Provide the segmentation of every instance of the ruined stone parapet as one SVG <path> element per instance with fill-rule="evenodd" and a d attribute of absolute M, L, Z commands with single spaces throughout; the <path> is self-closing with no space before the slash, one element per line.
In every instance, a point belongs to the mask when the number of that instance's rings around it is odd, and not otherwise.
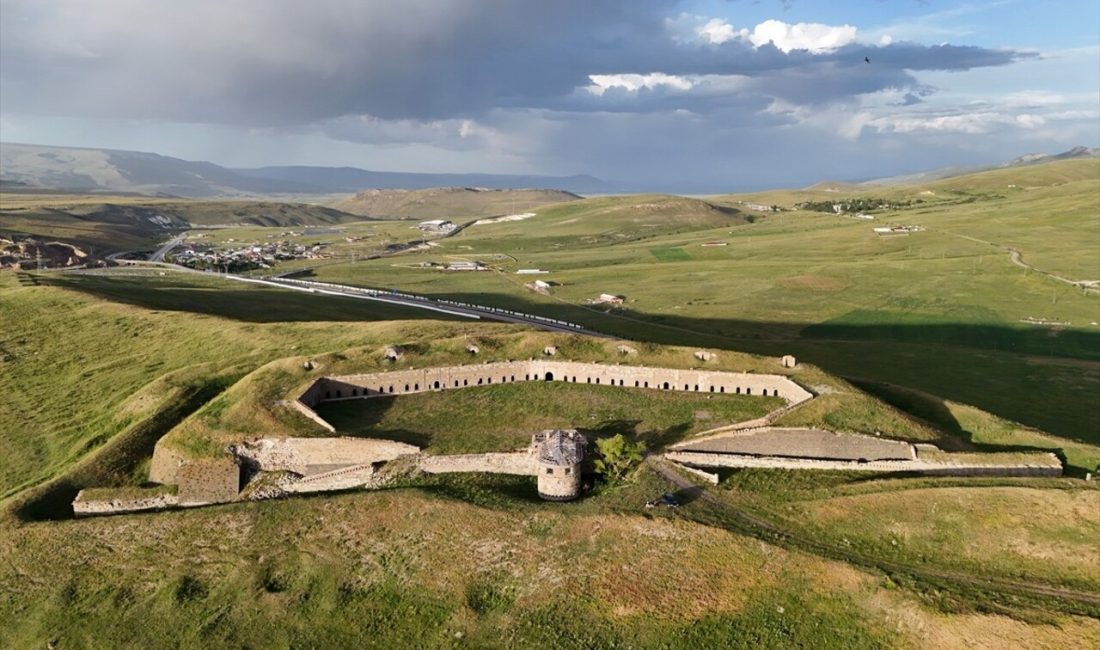
<path fill-rule="evenodd" d="M 75 517 L 129 513 L 166 509 L 176 507 L 179 503 L 179 497 L 175 494 L 167 494 L 163 493 L 144 497 L 92 498 L 86 496 L 86 490 L 81 490 L 72 504 Z"/>
<path fill-rule="evenodd" d="M 416 446 L 391 440 L 347 437 L 313 438 L 263 438 L 246 441 L 232 447 L 233 454 L 257 471 L 289 471 L 304 476 L 326 472 L 346 467 L 390 461 L 402 456 L 419 453 L 420 449 Z"/>
<path fill-rule="evenodd" d="M 240 469 L 234 457 L 227 457 L 193 460 L 187 461 L 180 466 L 177 480 L 180 505 L 199 505 L 230 502 L 236 499 L 240 490 Z"/>
<path fill-rule="evenodd" d="M 675 451 L 664 454 L 666 459 L 686 466 L 708 468 L 770 468 L 804 470 L 833 470 L 899 473 L 903 472 L 945 476 L 1048 477 L 1062 476 L 1063 466 L 1054 454 L 1036 453 L 1033 460 L 1025 462 L 1007 462 L 1000 464 L 993 462 L 963 462 L 915 460 L 907 461 L 870 461 L 866 462 L 774 457 L 698 452 Z"/>
<path fill-rule="evenodd" d="M 746 455 L 764 457 L 804 458 L 847 461 L 917 460 L 916 447 L 909 442 L 855 433 L 839 433 L 818 428 L 798 427 L 760 427 L 749 430 L 735 430 L 690 439 L 673 445 L 671 451 L 703 452 Z M 938 451 L 934 446 L 928 445 L 932 449 Z"/>
<path fill-rule="evenodd" d="M 428 473 L 474 473 L 474 472 L 531 476 L 537 473 L 533 456 L 528 450 L 523 452 L 445 455 L 422 455 L 419 460 L 419 470 Z"/>
<path fill-rule="evenodd" d="M 187 459 L 183 453 L 170 445 L 166 438 L 162 438 L 156 443 L 150 465 L 148 480 L 153 483 L 166 484 L 176 484 L 178 479 L 178 470 Z"/>

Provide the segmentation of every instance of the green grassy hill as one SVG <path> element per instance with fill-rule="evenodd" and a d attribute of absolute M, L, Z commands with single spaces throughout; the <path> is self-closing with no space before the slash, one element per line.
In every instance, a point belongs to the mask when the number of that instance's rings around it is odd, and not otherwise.
<path fill-rule="evenodd" d="M 333 207 L 352 214 L 377 218 L 396 219 L 459 219 L 523 213 L 543 205 L 577 200 L 581 197 L 572 193 L 559 190 L 539 189 L 516 189 L 502 190 L 456 187 L 442 187 L 416 190 L 372 189 L 363 191 L 334 203 Z"/>
<path fill-rule="evenodd" d="M 733 201 L 759 201 L 789 206 L 822 197 L 849 198 L 847 194 L 803 191 L 727 197 L 708 202 L 672 197 L 604 197 L 544 208 L 528 220 L 475 226 L 424 251 L 389 260 L 329 266 L 315 271 L 318 279 L 405 290 L 555 316 L 630 338 L 799 355 L 833 372 L 858 379 L 899 384 L 987 410 L 1077 440 L 1098 440 L 1100 413 L 1081 407 L 1100 386 L 1100 296 L 1043 274 L 1050 273 L 1074 280 L 1100 280 L 1100 229 L 1096 228 L 1096 202 L 1100 194 L 1100 160 L 1056 162 L 974 175 L 971 190 L 966 176 L 942 182 L 944 186 L 877 188 L 852 196 L 880 197 L 890 202 L 921 199 L 904 207 L 874 210 L 874 222 L 805 209 L 763 214 L 721 212 L 716 202 L 746 209 Z M 479 259 L 493 265 L 498 273 L 446 273 L 416 267 L 420 261 Z M 540 278 L 557 284 L 547 296 L 529 291 L 515 271 L 526 267 L 550 270 Z M 589 307 L 585 301 L 602 293 L 625 295 L 624 308 L 611 311 Z M 925 230 L 905 236 L 878 236 L 872 228 L 895 223 L 921 226 Z M 989 190 L 992 176 L 1004 189 Z M 1013 258 L 1039 270 L 1020 267 Z"/>
<path fill-rule="evenodd" d="M 1068 479 L 942 478 L 770 470 L 724 471 L 717 487 L 683 488 L 647 465 L 621 487 L 600 486 L 578 503 L 540 502 L 530 476 L 418 476 L 375 491 L 83 520 L 65 519 L 66 504 L 81 487 L 136 486 L 144 480 L 151 445 L 163 436 L 196 455 L 220 453 L 227 442 L 253 435 L 326 435 L 321 428 L 278 403 L 318 374 L 379 370 L 386 344 L 407 349 L 401 367 L 470 362 L 465 344 L 477 341 L 483 358 L 531 358 L 553 343 L 564 358 L 619 363 L 614 341 L 534 332 L 502 324 L 431 320 L 435 313 L 237 284 L 209 276 L 129 270 L 128 275 L 0 274 L 0 433 L 0 639 L 14 647 L 180 647 L 379 645 L 602 648 L 619 647 L 1091 647 L 1100 643 L 1100 558 L 1095 551 L 1100 489 L 1080 479 L 1100 462 L 1100 415 L 1091 407 L 1100 386 L 1100 297 L 1042 272 L 1086 280 L 1097 267 L 1093 160 L 992 172 L 939 185 L 859 190 L 894 203 L 869 222 L 807 209 L 758 214 L 740 204 L 765 195 L 730 196 L 708 201 L 662 196 L 604 197 L 541 207 L 532 219 L 478 225 L 407 255 L 318 267 L 316 278 L 395 288 L 552 315 L 636 340 L 639 362 L 689 368 L 695 346 L 721 350 L 714 367 L 778 371 L 775 360 L 741 352 L 798 355 L 797 378 L 820 396 L 783 416 L 779 425 L 832 427 L 974 451 L 1052 450 L 1066 461 Z M 385 433 L 444 451 L 511 448 L 521 426 L 587 417 L 595 430 L 646 439 L 654 449 L 700 429 L 699 410 L 721 419 L 753 415 L 761 404 L 576 391 L 573 386 L 532 383 L 406 397 L 376 404 L 325 407 L 349 435 Z M 494 272 L 442 273 L 417 263 L 457 258 L 484 259 Z M 819 189 L 767 194 L 780 206 L 848 195 Z M 550 269 L 551 295 L 532 293 L 516 269 Z M 879 237 L 870 229 L 885 222 L 923 225 L 909 236 Z M 674 511 L 643 509 L 645 501 L 675 490 L 684 504 Z M 378 223 L 363 248 L 407 232 L 408 225 Z M 587 305 L 584 300 L 604 292 L 627 296 L 620 309 Z M 264 240 L 266 232 L 250 226 L 228 234 Z M 1039 271 L 1015 265 L 1010 247 Z"/>
<path fill-rule="evenodd" d="M 245 225 L 275 227 L 290 227 L 339 224 L 360 221 L 363 217 L 316 205 L 257 201 L 197 201 L 137 196 L 116 196 L 18 192 L 0 194 L 0 232 L 30 235 L 71 243 L 101 255 L 122 250 L 131 250 L 154 247 L 173 233 L 195 226 L 226 225 Z"/>

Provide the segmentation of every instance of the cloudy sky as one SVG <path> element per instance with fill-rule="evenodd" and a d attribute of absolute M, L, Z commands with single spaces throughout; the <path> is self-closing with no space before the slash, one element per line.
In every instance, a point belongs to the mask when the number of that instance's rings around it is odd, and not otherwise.
<path fill-rule="evenodd" d="M 1075 145 L 1100 146 L 1100 4 L 1093 0 L 818 0 L 375 0 L 187 0 L 0 0 L 0 141 L 140 150 L 234 166 L 305 164 L 385 170 L 567 174 L 587 173 L 631 187 L 691 192 L 802 185 L 823 179 L 860 179 L 952 165 L 996 162 L 1034 151 L 1057 152 Z"/>

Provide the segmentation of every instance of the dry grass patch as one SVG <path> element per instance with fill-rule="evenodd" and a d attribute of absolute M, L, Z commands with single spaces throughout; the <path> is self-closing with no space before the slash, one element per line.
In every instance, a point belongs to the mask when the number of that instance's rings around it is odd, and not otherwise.
<path fill-rule="evenodd" d="M 931 488 L 831 498 L 826 500 L 800 503 L 794 506 L 815 529 L 828 536 L 949 565 L 967 566 L 986 572 L 1088 583 L 1100 588 L 1100 522 L 1095 515 L 1100 511 L 1100 490 L 1066 490 L 998 487 L 972 488 Z"/>
<path fill-rule="evenodd" d="M 818 292 L 825 292 L 829 293 L 838 292 L 848 287 L 848 283 L 836 278 L 814 274 L 801 274 L 779 278 L 776 283 L 785 288 L 794 289 L 800 289 Z"/>

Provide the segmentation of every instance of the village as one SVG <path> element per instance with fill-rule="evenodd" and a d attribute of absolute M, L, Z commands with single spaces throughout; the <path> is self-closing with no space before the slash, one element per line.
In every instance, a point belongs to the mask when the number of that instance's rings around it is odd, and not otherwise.
<path fill-rule="evenodd" d="M 167 255 L 166 260 L 186 267 L 203 270 L 211 269 L 223 270 L 228 272 L 270 268 L 280 261 L 303 259 L 324 259 L 330 256 L 325 251 L 328 245 L 321 243 L 301 244 L 283 240 L 267 243 L 250 243 L 219 250 L 214 244 L 192 243 L 184 243 Z M 226 243 L 235 243 L 233 239 L 229 239 Z"/>

